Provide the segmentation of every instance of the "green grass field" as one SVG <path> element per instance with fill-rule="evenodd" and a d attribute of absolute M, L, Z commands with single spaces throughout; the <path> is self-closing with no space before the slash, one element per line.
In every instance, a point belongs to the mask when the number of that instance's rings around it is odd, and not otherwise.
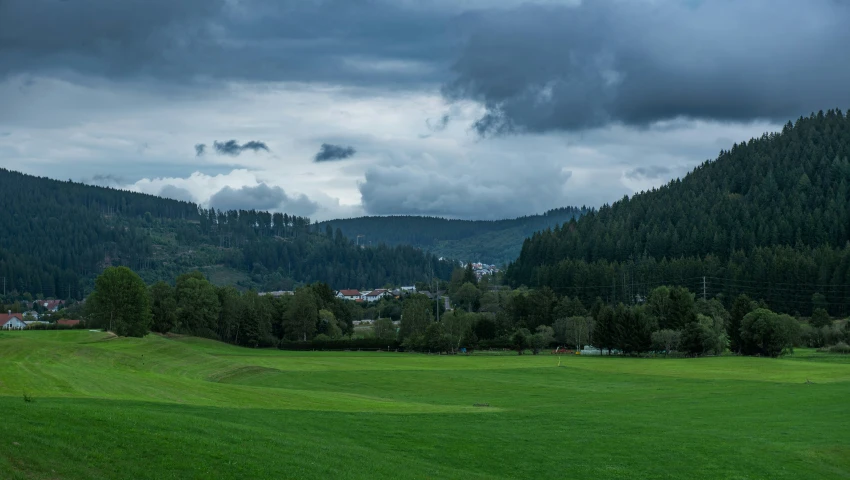
<path fill-rule="evenodd" d="M 806 352 L 784 359 L 737 358 L 650 359 L 565 356 L 559 369 L 556 356 L 434 356 L 373 352 L 289 352 L 245 349 L 193 338 L 124 339 L 87 331 L 0 332 L 0 479 L 335 478 L 448 478 L 481 479 L 515 478 L 670 479 L 809 479 L 850 478 L 850 358 Z"/>

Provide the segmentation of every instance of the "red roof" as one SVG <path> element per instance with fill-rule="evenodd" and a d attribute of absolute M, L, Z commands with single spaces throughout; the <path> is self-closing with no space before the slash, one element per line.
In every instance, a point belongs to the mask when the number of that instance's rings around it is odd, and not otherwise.
<path fill-rule="evenodd" d="M 380 296 L 388 292 L 387 291 L 386 289 L 376 289 L 366 295 L 369 296 Z"/>
<path fill-rule="evenodd" d="M 12 313 L 14 314 L 0 314 L 0 326 L 2 326 L 9 322 L 12 318 L 16 318 L 20 321 L 23 321 L 23 317 L 22 315 L 17 313 Z"/>
<path fill-rule="evenodd" d="M 80 320 L 61 319 L 56 321 L 56 323 L 60 325 L 69 326 L 75 326 L 79 324 Z"/>
<path fill-rule="evenodd" d="M 357 290 L 348 289 L 346 290 L 340 290 L 340 293 L 344 296 L 360 296 L 360 292 Z"/>

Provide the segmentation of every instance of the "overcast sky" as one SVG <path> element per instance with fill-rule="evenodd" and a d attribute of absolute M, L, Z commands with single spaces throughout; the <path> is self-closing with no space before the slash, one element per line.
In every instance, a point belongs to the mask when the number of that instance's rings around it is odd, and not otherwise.
<path fill-rule="evenodd" d="M 597 206 L 675 178 L 724 149 L 814 111 L 850 107 L 850 2 L 839 0 L 185 0 L 0 0 L 0 166 L 28 173 L 118 187 L 224 208 L 270 209 L 323 219 L 361 215 L 417 214 L 480 219 L 515 217 L 569 205 Z"/>

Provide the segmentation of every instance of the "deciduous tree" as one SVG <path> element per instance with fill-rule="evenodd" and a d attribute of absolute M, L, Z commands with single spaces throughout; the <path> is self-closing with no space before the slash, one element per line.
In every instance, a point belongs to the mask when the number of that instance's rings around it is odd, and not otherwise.
<path fill-rule="evenodd" d="M 96 323 L 121 336 L 129 336 L 142 337 L 149 332 L 151 321 L 150 301 L 147 288 L 142 279 L 134 272 L 126 267 L 109 267 L 95 280 L 95 289 L 86 302 L 90 318 L 94 319 Z"/>

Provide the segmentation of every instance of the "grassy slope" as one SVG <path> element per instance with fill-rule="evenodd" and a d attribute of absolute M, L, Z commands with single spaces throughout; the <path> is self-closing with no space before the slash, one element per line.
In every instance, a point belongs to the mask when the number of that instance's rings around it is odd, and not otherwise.
<path fill-rule="evenodd" d="M 812 354 L 799 359 L 777 360 L 728 357 L 686 360 L 565 357 L 559 369 L 553 356 L 444 357 L 370 352 L 332 353 L 257 351 L 196 339 L 107 339 L 105 334 L 90 332 L 13 332 L 0 335 L 0 478 L 611 478 L 850 478 L 847 401 L 850 390 L 850 360 Z M 34 404 L 22 401 L 24 390 L 36 398 Z M 475 402 L 490 402 L 491 408 L 472 408 Z"/>

